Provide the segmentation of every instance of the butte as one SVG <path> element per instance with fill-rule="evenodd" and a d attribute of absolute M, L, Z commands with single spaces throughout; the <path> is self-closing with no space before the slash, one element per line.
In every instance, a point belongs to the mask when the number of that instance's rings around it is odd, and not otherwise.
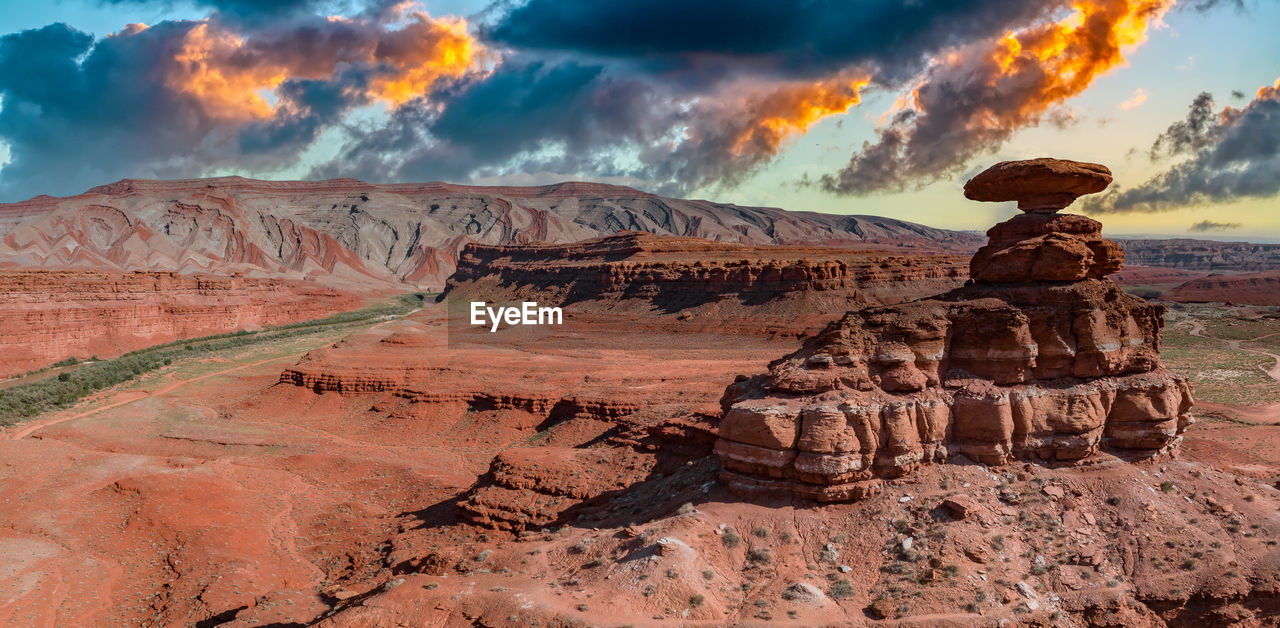
<path fill-rule="evenodd" d="M 902 304 L 853 310 L 804 343 L 799 350 L 771 363 L 767 372 L 735 382 L 724 394 L 724 413 L 715 450 L 722 462 L 721 482 L 739 495 L 778 494 L 826 502 L 855 500 L 879 493 L 886 480 L 910 475 L 922 465 L 964 458 L 992 466 L 1030 459 L 1072 465 L 1117 458 L 1132 460 L 1172 452 L 1191 422 L 1192 388 L 1185 378 L 1163 369 L 1159 359 L 1164 307 L 1127 294 L 1106 277 L 1122 269 L 1123 248 L 1101 236 L 1101 223 L 1085 216 L 1057 213 L 1082 195 L 1102 191 L 1112 180 L 1105 166 L 1054 159 L 998 163 L 965 184 L 965 197 L 981 201 L 1016 201 L 1023 213 L 988 230 L 989 242 L 972 256 L 968 284 L 935 297 Z"/>

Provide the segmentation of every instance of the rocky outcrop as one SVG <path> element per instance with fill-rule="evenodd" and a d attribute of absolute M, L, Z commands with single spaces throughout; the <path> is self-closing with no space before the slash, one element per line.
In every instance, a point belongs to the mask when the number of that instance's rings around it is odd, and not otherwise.
<path fill-rule="evenodd" d="M 1225 242 L 1189 239 L 1163 239 L 1157 240 L 1128 239 L 1119 241 L 1125 250 L 1128 263 L 1131 264 L 1199 271 L 1228 272 L 1251 272 L 1273 270 L 1280 270 L 1280 244 L 1263 244 L 1244 242 Z"/>
<path fill-rule="evenodd" d="M 723 482 L 743 494 L 771 492 L 824 501 L 854 500 L 879 492 L 884 479 L 910 474 L 922 464 L 943 462 L 958 454 L 986 464 L 999 465 L 1023 458 L 1077 463 L 1106 450 L 1123 456 L 1145 456 L 1174 449 L 1190 420 L 1191 388 L 1185 379 L 1161 369 L 1159 355 L 1163 308 L 1127 294 L 1104 277 L 1121 269 L 1123 249 L 1100 236 L 1101 224 L 1085 217 L 1039 212 L 1023 214 L 990 229 L 989 243 L 972 258 L 972 283 L 928 300 L 851 312 L 806 342 L 800 350 L 771 364 L 769 372 L 737 382 L 727 390 L 717 450 L 724 465 Z M 988 179 L 983 198 L 1004 199 L 1010 194 L 1035 196 L 1046 170 L 1038 159 L 1025 180 Z M 1047 189 L 1055 194 L 1071 186 L 1071 181 Z M 1019 170 L 1003 163 L 996 169 L 1005 174 Z M 999 189 L 1001 180 L 1013 191 Z"/>
<path fill-rule="evenodd" d="M 586 449 L 558 447 L 511 448 L 496 456 L 484 481 L 459 501 L 458 508 L 462 517 L 473 524 L 500 529 L 517 530 L 546 527 L 559 521 L 567 510 L 583 502 L 629 486 L 641 480 L 654 468 L 654 457 L 627 448 L 605 447 Z"/>
<path fill-rule="evenodd" d="M 1183 302 L 1228 302 L 1238 304 L 1269 306 L 1280 306 L 1280 271 L 1226 275 L 1215 275 L 1195 279 L 1179 284 L 1163 296 L 1169 300 Z"/>
<path fill-rule="evenodd" d="M 500 283 L 544 290 L 565 286 L 567 302 L 617 297 L 625 298 L 643 293 L 660 295 L 659 301 L 678 301 L 694 295 L 711 300 L 725 295 L 767 299 L 791 292 L 814 291 L 839 291 L 866 295 L 870 300 L 894 302 L 919 296 L 919 285 L 935 286 L 960 283 L 966 277 L 960 257 L 888 255 L 881 252 L 817 247 L 775 247 L 713 242 L 697 238 L 660 236 L 639 232 L 624 233 L 568 245 L 530 245 L 494 246 L 471 244 L 465 247 L 457 270 L 449 282 L 449 290 L 458 290 L 463 284 L 492 277 Z"/>
<path fill-rule="evenodd" d="M 901 302 L 959 286 L 967 276 L 963 257 L 934 255 L 892 255 L 877 251 L 814 247 L 756 246 L 634 232 L 623 233 L 569 245 L 467 245 L 443 296 L 450 302 L 464 303 L 474 300 L 501 302 L 536 301 L 543 306 L 562 306 L 576 317 L 574 325 L 584 320 L 623 316 L 670 328 L 726 325 L 745 332 L 812 333 L 830 321 L 830 312 L 868 305 Z"/>
<path fill-rule="evenodd" d="M 9 375 L 43 367 L 65 358 L 112 357 L 138 349 L 175 340 L 302 321 L 360 307 L 361 299 L 306 281 L 240 277 L 186 276 L 165 272 L 112 273 L 92 271 L 0 271 L 0 354 L 5 355 L 0 375 Z"/>
<path fill-rule="evenodd" d="M 464 247 L 472 242 L 494 245 L 535 242 L 568 243 L 626 230 L 753 244 L 799 244 L 888 249 L 896 251 L 969 252 L 981 242 L 972 234 L 937 229 L 881 217 L 806 213 L 663 197 L 624 187 L 582 182 L 530 187 L 477 187 L 435 183 L 375 185 L 352 179 L 277 182 L 223 177 L 172 181 L 124 180 L 63 199 L 44 197 L 0 206 L 0 267 L 166 270 L 188 273 L 249 274 L 311 279 L 348 290 L 409 286 L 439 290 L 453 270 Z"/>

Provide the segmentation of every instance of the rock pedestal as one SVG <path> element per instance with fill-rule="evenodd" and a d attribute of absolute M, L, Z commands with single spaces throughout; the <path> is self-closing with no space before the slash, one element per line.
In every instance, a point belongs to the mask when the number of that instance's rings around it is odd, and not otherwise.
<path fill-rule="evenodd" d="M 1084 461 L 1104 450 L 1129 459 L 1174 449 L 1191 420 L 1191 386 L 1159 365 L 1159 347 L 1164 308 L 1127 294 L 1105 277 L 1123 266 L 1123 248 L 1101 237 L 1101 223 L 1083 216 L 1058 214 L 1042 208 L 1105 188 L 1111 177 L 1103 166 L 1043 159 L 999 164 L 968 182 L 965 195 L 980 200 L 1018 200 L 1023 209 L 1038 207 L 988 230 L 989 243 L 971 259 L 971 284 L 927 300 L 851 312 L 805 342 L 798 351 L 772 363 L 768 372 L 731 385 L 724 396 L 725 411 L 716 448 L 724 467 L 721 480 L 741 494 L 771 492 L 824 501 L 847 501 L 877 493 L 884 479 L 907 475 L 923 464 L 944 462 L 957 454 L 995 466 L 1018 460 Z"/>

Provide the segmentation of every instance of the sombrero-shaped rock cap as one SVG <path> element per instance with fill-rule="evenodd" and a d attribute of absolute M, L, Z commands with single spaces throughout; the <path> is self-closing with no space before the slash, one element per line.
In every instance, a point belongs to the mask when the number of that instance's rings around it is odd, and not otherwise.
<path fill-rule="evenodd" d="M 1049 158 L 1039 158 L 1030 160 L 999 162 L 966 182 L 963 192 L 966 198 L 977 201 L 998 202 L 1017 201 L 1019 210 L 1036 213 L 1052 213 L 1069 206 L 1077 197 L 1102 191 L 1112 182 L 1112 174 L 1108 168 L 1099 164 Z"/>

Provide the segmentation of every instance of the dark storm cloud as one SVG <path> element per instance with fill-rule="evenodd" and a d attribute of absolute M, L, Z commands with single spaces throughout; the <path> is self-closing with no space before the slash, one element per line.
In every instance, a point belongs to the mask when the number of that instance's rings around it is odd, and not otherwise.
<path fill-rule="evenodd" d="M 397 0 L 194 0 L 191 5 L 217 12 L 220 18 L 232 22 L 244 22 L 248 23 L 282 19 L 302 15 L 326 15 L 358 13 L 368 17 L 383 16 Z M 128 7 L 158 4 L 170 8 L 186 3 L 175 0 L 98 0 L 100 4 Z"/>
<path fill-rule="evenodd" d="M 508 61 L 486 77 L 444 97 L 448 104 L 442 109 L 420 101 L 397 108 L 387 126 L 353 130 L 356 139 L 336 161 L 319 167 L 314 176 L 345 174 L 376 179 L 461 179 L 469 176 L 543 170 L 559 172 L 593 171 L 604 175 L 617 173 L 610 156 L 600 151 L 602 147 L 645 144 L 670 129 L 674 122 L 655 113 L 665 108 L 653 86 L 629 79 L 610 77 L 603 66 L 569 62 L 553 65 L 538 61 L 526 63 Z M 551 141 L 556 145 L 554 151 L 543 151 Z"/>
<path fill-rule="evenodd" d="M 1100 213 L 1115 212 L 1151 212 L 1171 210 L 1189 206 L 1228 202 L 1239 199 L 1272 197 L 1280 192 L 1280 85 L 1261 88 L 1256 98 L 1242 109 L 1225 108 L 1215 116 L 1211 124 L 1191 136 L 1191 141 L 1182 145 L 1190 157 L 1136 187 L 1124 190 L 1116 189 L 1103 196 L 1084 198 L 1084 211 Z M 1184 123 L 1177 123 L 1161 136 L 1183 138 Z M 1188 121 L 1199 116 L 1194 103 Z"/>
<path fill-rule="evenodd" d="M 562 177 L 585 171 L 601 177 L 625 177 L 644 181 L 649 189 L 677 195 L 704 185 L 734 185 L 772 159 L 785 138 L 830 112 L 842 112 L 858 102 L 860 89 L 867 81 L 860 75 L 839 76 L 819 81 L 744 83 L 710 95 L 681 91 L 647 77 L 614 73 L 603 64 L 523 62 L 510 59 L 491 74 L 443 97 L 438 108 L 421 102 L 400 108 L 386 127 L 352 130 L 355 138 L 339 158 L 314 170 L 313 176 L 352 176 L 381 179 L 452 179 L 535 173 L 557 174 Z"/>
<path fill-rule="evenodd" d="M 1165 155 L 1172 156 L 1200 149 L 1212 142 L 1220 128 L 1217 123 L 1217 115 L 1214 109 L 1214 98 L 1209 92 L 1202 92 L 1192 101 L 1186 119 L 1174 123 L 1156 139 L 1149 152 L 1153 159 Z"/>
<path fill-rule="evenodd" d="M 996 35 L 1065 4 L 1058 0 L 936 0 L 925 2 L 890 0 L 855 2 L 824 0 L 781 2 L 774 0 L 623 0 L 604 2 L 597 0 L 532 0 L 516 8 L 482 33 L 488 39 L 521 49 L 566 52 L 623 60 L 656 71 L 691 74 L 730 72 L 746 69 L 771 72 L 793 79 L 820 76 L 855 65 L 875 65 L 881 81 L 896 82 L 917 71 L 931 54 L 945 47 Z"/>
<path fill-rule="evenodd" d="M 1220 222 L 1205 220 L 1200 222 L 1195 223 L 1188 228 L 1188 231 L 1194 233 L 1204 233 L 1218 231 L 1224 231 L 1238 229 L 1242 227 L 1242 223 L 1236 222 Z"/>

